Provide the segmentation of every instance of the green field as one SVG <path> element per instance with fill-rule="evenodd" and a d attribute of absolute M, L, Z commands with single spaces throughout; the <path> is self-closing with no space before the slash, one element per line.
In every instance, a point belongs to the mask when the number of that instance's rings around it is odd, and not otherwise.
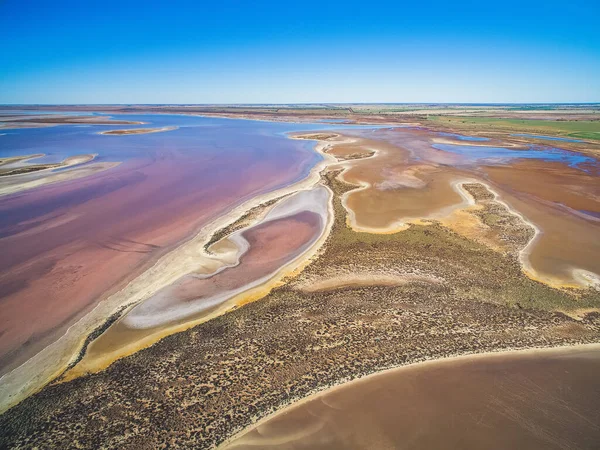
<path fill-rule="evenodd" d="M 548 120 L 514 119 L 491 118 L 481 117 L 468 117 L 430 116 L 428 120 L 441 124 L 472 129 L 482 130 L 486 129 L 491 130 L 513 132 L 521 132 L 543 134 L 582 139 L 596 140 L 600 140 L 600 121 L 574 121 L 558 120 L 554 121 Z"/>

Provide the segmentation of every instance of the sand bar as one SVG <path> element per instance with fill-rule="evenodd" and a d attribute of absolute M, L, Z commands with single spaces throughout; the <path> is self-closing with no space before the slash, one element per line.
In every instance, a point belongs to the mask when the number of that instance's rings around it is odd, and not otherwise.
<path fill-rule="evenodd" d="M 172 131 L 180 128 L 176 126 L 168 126 L 170 127 L 150 128 L 146 128 L 124 129 L 110 130 L 98 132 L 98 134 L 103 135 L 134 135 L 154 133 Z"/>
<path fill-rule="evenodd" d="M 91 125 L 140 125 L 145 122 L 120 120 L 116 120 L 109 116 L 83 115 L 74 116 L 68 115 L 44 114 L 33 114 L 31 115 L 8 115 L 0 116 L 0 129 L 42 128 L 47 127 L 72 124 Z"/>
<path fill-rule="evenodd" d="M 312 187 L 319 182 L 319 171 L 336 160 L 331 156 L 324 155 L 324 159 L 315 165 L 308 176 L 291 185 L 255 196 L 242 202 L 208 223 L 191 239 L 167 253 L 163 251 L 163 256 L 151 266 L 143 266 L 133 273 L 134 277 L 119 289 L 112 292 L 102 301 L 95 303 L 90 301 L 108 288 L 97 280 L 94 284 L 95 290 L 90 291 L 84 300 L 86 306 L 76 321 L 71 324 L 52 341 L 45 340 L 43 349 L 31 355 L 17 367 L 12 368 L 0 378 L 0 411 L 21 400 L 37 390 L 63 372 L 66 367 L 78 357 L 77 353 L 84 343 L 87 335 L 99 327 L 124 307 L 133 306 L 196 269 L 198 259 L 206 255 L 205 244 L 210 241 L 213 234 L 232 223 L 245 214 L 249 209 L 287 194 Z M 139 244 L 148 239 L 147 235 L 121 243 L 111 241 L 110 246 L 134 251 L 107 253 L 105 258 L 100 261 L 97 247 L 87 252 L 82 251 L 72 252 L 65 264 L 82 264 L 82 260 L 106 263 L 106 270 L 100 271 L 94 270 L 95 277 L 104 279 L 114 275 L 120 264 L 132 264 L 132 258 L 139 260 L 142 256 L 155 253 L 163 246 Z M 278 283 L 258 289 L 245 293 L 252 298 L 260 298 Z M 161 239 L 169 238 L 175 231 L 183 228 L 177 222 L 161 232 Z M 142 170 L 148 173 L 162 168 L 164 161 L 160 159 L 159 163 Z M 192 212 L 196 222 L 206 220 L 206 216 L 198 217 L 197 204 Z M 46 317 L 63 314 L 62 310 L 54 308 Z M 197 166 L 189 164 L 187 169 L 197 176 Z M 44 289 L 43 283 L 35 283 L 31 288 Z M 28 330 L 20 327 L 13 332 L 22 334 Z M 11 307 L 11 302 L 5 302 L 5 307 Z M 169 194 L 163 190 L 158 196 Z M 181 187 L 181 176 L 176 180 Z M 180 220 L 185 221 L 187 216 L 183 215 Z M 106 205 L 99 210 L 107 211 Z M 123 225 L 132 224 L 124 221 Z M 190 323 L 184 329 L 194 324 Z M 65 295 L 64 288 L 61 295 Z"/>
<path fill-rule="evenodd" d="M 80 330 L 92 330 L 94 322 L 97 326 L 105 319 L 124 306 L 130 306 L 150 297 L 153 293 L 178 280 L 181 276 L 194 270 L 193 255 L 203 254 L 196 249 L 184 245 L 170 255 L 176 263 L 172 266 L 175 270 L 167 269 L 169 263 L 166 258 L 146 272 L 122 291 L 111 297 L 112 302 L 105 302 L 102 309 L 90 315 L 92 319 L 87 318 L 82 324 Z M 383 180 L 364 181 L 362 192 L 369 189 L 376 195 L 383 191 L 393 191 L 397 189 L 419 189 L 428 184 L 423 175 L 438 170 L 436 165 L 451 164 L 457 160 L 456 156 L 435 150 L 426 145 L 427 141 L 418 133 L 413 139 L 418 145 L 421 155 L 425 154 L 431 162 L 424 167 L 410 162 L 410 157 L 418 151 L 410 146 L 400 152 L 404 159 L 400 158 L 400 164 L 407 166 L 399 173 L 393 170 L 383 172 Z M 340 167 L 346 171 L 343 175 L 345 182 L 352 182 L 352 178 L 345 178 L 352 169 L 366 161 L 376 161 L 379 156 L 384 154 L 383 144 L 379 141 L 365 146 L 357 145 L 353 148 L 342 150 L 336 147 L 336 137 L 329 136 L 318 146 L 321 151 L 335 151 L 338 158 L 345 159 L 349 156 L 358 154 L 369 156 L 365 159 L 351 159 L 336 164 L 331 154 L 318 170 L 328 165 Z M 436 205 L 432 212 L 438 211 L 439 217 L 470 205 L 468 199 L 457 186 L 457 178 L 444 179 L 455 197 L 445 205 Z M 215 221 L 206 234 L 201 232 L 200 239 L 194 241 L 196 246 L 200 242 L 206 243 L 212 234 L 235 219 L 236 214 Z M 353 137 L 340 137 L 340 144 L 351 146 L 358 141 Z M 72 349 L 81 346 L 82 340 L 71 336 L 70 345 Z M 66 365 L 72 353 L 65 352 L 60 360 Z M 314 170 L 306 185 L 311 187 L 316 181 Z M 279 196 L 284 192 L 293 192 L 300 187 L 295 185 L 288 190 L 278 191 Z M 392 231 L 398 231 L 398 217 L 391 225 Z M 251 206 L 247 203 L 245 207 L 239 210 L 238 217 Z M 253 293 L 253 300 L 266 293 Z M 378 178 L 386 167 L 376 166 L 379 170 Z M 217 311 L 206 318 L 214 317 L 223 311 Z M 356 213 L 345 201 L 348 211 Z M 353 184 L 360 185 L 358 175 Z M 267 201 L 270 197 L 262 197 L 260 201 Z M 78 336 L 85 335 L 85 331 L 80 331 Z M 345 199 L 346 200 L 352 195 L 351 190 Z M 380 224 L 380 231 L 387 232 Z M 389 147 L 390 152 L 399 150 Z M 52 352 L 44 353 L 49 358 Z M 392 183 L 382 184 L 391 179 Z M 365 171 L 366 176 L 370 176 L 369 171 Z M 192 326 L 192 322 L 185 326 Z M 436 217 L 429 214 L 427 217 Z"/>
<path fill-rule="evenodd" d="M 67 374 L 65 379 L 71 379 L 84 373 L 98 371 L 113 361 L 150 345 L 166 335 L 191 327 L 257 296 L 247 292 L 253 290 L 263 296 L 285 276 L 302 266 L 314 253 L 324 240 L 331 225 L 331 216 L 329 212 L 330 192 L 322 185 L 309 190 L 302 190 L 281 200 L 259 222 L 233 233 L 210 247 L 211 253 L 197 258 L 194 270 L 142 301 L 127 312 L 100 336 L 87 347 L 85 357 Z"/>
<path fill-rule="evenodd" d="M 577 320 L 553 311 L 564 305 L 597 306 L 598 297 L 577 296 L 528 280 L 515 260 L 437 224 L 413 225 L 401 233 L 385 234 L 358 233 L 345 226 L 346 213 L 339 198 L 349 187 L 335 178 L 339 171 L 324 174 L 323 181 L 334 193 L 333 204 L 335 220 L 326 245 L 321 248 L 319 256 L 280 289 L 276 289 L 260 301 L 249 303 L 189 330 L 166 337 L 152 346 L 114 363 L 104 371 L 64 383 L 54 383 L 0 417 L 1 427 L 7 431 L 6 446 L 32 445 L 64 447 L 76 440 L 83 446 L 91 446 L 100 439 L 108 446 L 161 448 L 175 439 L 180 446 L 211 448 L 275 410 L 318 391 L 359 376 L 423 360 L 474 352 L 598 342 L 598 316 L 592 312 Z M 357 272 L 364 274 L 428 275 L 442 281 L 434 284 L 425 278 L 408 283 L 385 283 L 362 286 L 348 286 L 316 294 L 303 292 L 299 287 Z M 461 185 L 477 199 L 494 197 L 482 186 L 473 191 L 473 183 Z M 131 433 L 124 436 L 120 430 L 130 426 Z M 502 232 L 495 221 L 489 226 Z M 88 421 L 89 413 L 99 420 Z"/>

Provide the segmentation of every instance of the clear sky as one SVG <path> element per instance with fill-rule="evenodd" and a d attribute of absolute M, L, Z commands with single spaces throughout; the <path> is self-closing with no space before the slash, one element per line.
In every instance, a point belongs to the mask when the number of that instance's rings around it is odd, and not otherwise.
<path fill-rule="evenodd" d="M 192 2 L 161 0 L 132 1 L 0 0 L 0 103 L 290 103 L 331 102 L 600 102 L 600 0 L 492 1 L 465 2 L 439 1 L 261 1 L 199 0 Z"/>

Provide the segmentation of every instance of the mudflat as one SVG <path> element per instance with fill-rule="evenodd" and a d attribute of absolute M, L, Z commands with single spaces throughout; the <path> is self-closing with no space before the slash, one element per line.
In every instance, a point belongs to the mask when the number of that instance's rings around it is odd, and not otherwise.
<path fill-rule="evenodd" d="M 82 166 L 75 177 L 68 171 L 55 173 L 59 182 L 32 188 L 20 193 L 0 197 L 0 297 L 0 329 L 3 337 L 0 343 L 0 373 L 4 374 L 23 363 L 63 335 L 67 329 L 92 310 L 102 299 L 120 289 L 130 280 L 154 264 L 158 258 L 195 233 L 204 225 L 258 194 L 266 193 L 299 179 L 314 162 L 314 153 L 290 142 L 282 154 L 276 146 L 284 137 L 251 136 L 234 151 L 226 155 L 210 143 L 204 144 L 203 151 L 185 151 L 186 146 L 198 149 L 192 129 L 178 131 L 189 133 L 178 139 L 178 149 L 163 147 L 147 149 L 153 141 L 137 141 L 130 144 L 137 153 L 120 152 L 126 160 L 120 164 L 103 161 L 101 166 Z M 77 133 L 57 127 L 26 132 L 47 135 L 49 142 L 68 140 L 67 147 L 108 140 L 86 127 Z M 10 142 L 30 142 L 29 134 L 12 135 Z M 148 139 L 159 134 L 125 136 L 121 139 Z M 111 145 L 122 149 L 115 136 Z M 98 143 L 98 148 L 105 148 L 105 143 Z M 241 139 L 235 135 L 224 139 Z M 35 173 L 15 176 L 30 177 Z M 222 176 L 225 170 L 231 179 Z M 1 177 L 12 181 L 15 177 Z"/>
<path fill-rule="evenodd" d="M 535 237 L 521 255 L 525 271 L 534 278 L 557 286 L 574 287 L 599 283 L 600 223 L 598 216 L 600 209 L 600 189 L 597 181 L 600 167 L 598 160 L 571 152 L 547 147 L 529 147 L 525 144 L 496 138 L 492 142 L 470 141 L 471 137 L 458 135 L 442 138 L 430 130 L 399 127 L 368 132 L 358 131 L 345 137 L 327 138 L 336 157 L 372 152 L 371 157 L 340 163 L 345 169 L 340 179 L 357 187 L 344 195 L 344 203 L 349 213 L 349 222 L 356 230 L 375 233 L 388 233 L 405 229 L 409 223 L 419 223 L 424 220 L 447 220 L 456 211 L 469 206 L 470 199 L 458 188 L 461 182 L 476 181 L 489 185 L 498 197 L 535 230 Z"/>
<path fill-rule="evenodd" d="M 66 446 L 73 442 L 86 447 L 100 441 L 108 446 L 157 447 L 169 444 L 185 447 L 213 448 L 270 414 L 321 390 L 379 371 L 421 361 L 471 353 L 598 342 L 598 296 L 593 290 L 573 291 L 559 290 L 526 277 L 515 254 L 529 241 L 531 231 L 480 183 L 463 184 L 478 208 L 465 211 L 476 223 L 485 224 L 505 250 L 501 251 L 451 230 L 441 223 L 411 224 L 405 231 L 389 234 L 360 233 L 347 226 L 343 195 L 355 188 L 339 179 L 340 169 L 323 172 L 323 182 L 333 191 L 333 227 L 318 256 L 299 273 L 258 301 L 250 302 L 185 331 L 166 336 L 156 344 L 114 362 L 104 370 L 68 381 L 57 380 L 0 416 L 0 443 L 10 446 L 39 445 Z M 576 319 L 555 311 L 561 309 L 588 308 Z M 120 430 L 131 429 L 125 438 Z"/>
<path fill-rule="evenodd" d="M 0 129 L 10 129 L 33 128 L 37 128 L 70 124 L 95 125 L 138 125 L 144 123 L 138 121 L 116 120 L 109 116 L 97 116 L 93 115 L 89 116 L 72 115 L 38 114 L 34 114 L 28 115 L 12 115 L 8 114 L 0 115 Z"/>
<path fill-rule="evenodd" d="M 86 348 L 81 360 L 72 371 L 67 373 L 67 378 L 101 369 L 118 358 L 150 345 L 177 329 L 185 328 L 185 323 L 199 323 L 210 318 L 217 310 L 223 312 L 236 306 L 234 301 L 247 291 L 263 284 L 273 277 L 289 263 L 300 258 L 317 240 L 324 232 L 328 221 L 327 214 L 328 192 L 321 186 L 309 191 L 303 191 L 282 200 L 267 214 L 263 221 L 234 233 L 210 246 L 211 254 L 204 258 L 198 257 L 198 267 L 137 305 L 127 312 Z"/>
<path fill-rule="evenodd" d="M 269 449 L 291 450 L 310 449 L 430 449 L 434 448 L 489 449 L 525 448 L 530 449 L 595 449 L 600 441 L 600 419 L 597 403 L 600 398 L 600 346 L 581 347 L 472 356 L 424 363 L 388 371 L 333 388 L 286 409 L 252 427 L 221 448 L 230 450 Z"/>
<path fill-rule="evenodd" d="M 0 416 L 0 444 L 11 446 L 94 446 L 160 447 L 167 444 L 209 448 L 221 444 L 279 409 L 353 379 L 426 360 L 492 351 L 598 343 L 599 302 L 597 257 L 597 144 L 562 134 L 552 146 L 508 130 L 476 128 L 468 135 L 455 120 L 450 128 L 443 121 L 355 128 L 213 119 L 161 116 L 156 125 L 172 126 L 176 119 L 183 125 L 173 132 L 107 137 L 78 130 L 67 134 L 102 149 L 100 162 L 122 155 L 123 163 L 104 172 L 2 198 L 13 221 L 4 224 L 2 240 L 23 266 L 8 266 L 7 299 L 23 325 L 9 330 L 2 345 L 26 336 L 4 354 L 9 363 L 42 350 L 2 378 L 2 407 L 14 406 Z M 30 266 L 42 233 L 53 242 L 74 225 L 86 227 L 80 245 L 102 237 L 102 252 L 131 260 L 100 260 L 101 251 L 84 246 L 67 251 L 48 269 Z M 468 412 L 485 406 L 485 380 L 472 377 L 474 403 L 462 402 L 448 385 L 434 392 Z M 94 260 L 93 276 L 106 277 L 113 268 L 125 277 L 117 281 L 90 277 L 71 283 L 75 255 L 81 267 Z M 27 135 L 2 136 L 9 142 L 33 144 L 61 127 L 29 130 Z M 55 295 L 41 316 L 36 302 L 22 301 L 41 278 L 37 290 Z M 537 422 L 530 428 L 548 430 L 562 412 L 548 406 L 550 424 Z M 44 332 L 57 313 L 65 315 L 64 327 Z M 545 440 L 569 446 L 574 437 L 561 433 Z M 365 446 L 393 445 L 394 436 L 372 443 L 366 430 Z M 126 174 L 134 177 L 108 192 L 101 191 Z M 372 122 L 389 124 L 390 116 L 378 111 Z M 522 366 L 523 372 L 537 378 L 535 367 Z M 315 191 L 325 192 L 321 201 L 306 195 Z M 66 197 L 41 197 L 61 189 Z M 429 377 L 428 382 L 443 385 L 444 377 Z M 492 422 L 504 426 L 502 417 L 492 414 Z M 63 295 L 78 302 L 59 303 Z M 510 384 L 509 392 L 527 393 Z M 442 439 L 433 432 L 431 446 Z M 19 402 L 45 384 L 43 390 Z M 580 414 L 597 414 L 593 408 Z"/>

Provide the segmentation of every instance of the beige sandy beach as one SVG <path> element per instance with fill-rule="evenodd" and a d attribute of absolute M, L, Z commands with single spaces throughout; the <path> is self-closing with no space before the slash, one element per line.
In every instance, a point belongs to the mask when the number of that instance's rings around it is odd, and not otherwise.
<path fill-rule="evenodd" d="M 323 152 L 323 161 L 316 165 L 307 177 L 299 182 L 276 191 L 256 197 L 246 202 L 204 227 L 199 234 L 159 260 L 156 264 L 136 278 L 124 288 L 100 303 L 89 313 L 69 328 L 65 334 L 26 362 L 0 378 L 0 411 L 3 411 L 27 397 L 61 374 L 77 357 L 77 353 L 86 340 L 86 336 L 119 311 L 137 304 L 175 282 L 183 276 L 198 269 L 198 262 L 212 257 L 204 247 L 215 233 L 236 221 L 252 208 L 289 194 L 311 188 L 319 183 L 321 171 L 330 164 L 336 162 L 335 158 Z M 267 294 L 287 273 L 281 273 L 269 284 L 251 289 L 239 303 L 255 300 Z M 127 355 L 156 341 L 159 337 L 155 336 L 148 342 L 141 342 L 126 352 Z M 170 329 L 168 334 L 186 329 L 196 324 L 192 322 Z M 293 270 L 299 270 L 314 253 L 306 252 L 306 259 L 297 263 Z M 225 311 L 219 311 L 204 317 L 203 322 Z M 111 363 L 114 359 L 110 358 L 101 362 L 102 367 Z M 326 146 L 319 144 L 315 150 L 322 152 Z M 323 237 L 314 246 L 315 251 L 324 241 Z M 94 371 L 102 368 L 94 365 Z M 236 305 L 228 305 L 229 309 Z"/>

